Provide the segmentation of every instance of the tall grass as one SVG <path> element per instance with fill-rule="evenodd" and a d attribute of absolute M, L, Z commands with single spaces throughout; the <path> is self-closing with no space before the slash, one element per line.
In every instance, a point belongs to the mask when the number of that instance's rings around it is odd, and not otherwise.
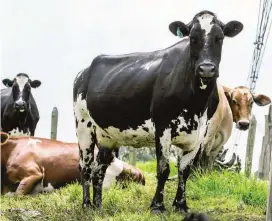
<path fill-rule="evenodd" d="M 1 205 L 2 215 L 1 220 L 54 220 L 58 221 L 79 220 L 127 220 L 135 221 L 150 220 L 182 220 L 183 215 L 175 212 L 172 204 L 177 188 L 177 181 L 167 181 L 165 189 L 165 200 L 166 212 L 161 215 L 152 215 L 148 209 L 156 189 L 156 164 L 154 161 L 145 163 L 138 163 L 137 166 L 144 171 L 146 179 L 146 186 L 132 183 L 124 190 L 119 185 L 115 185 L 109 189 L 103 191 L 103 206 L 101 210 L 81 209 L 82 197 L 82 187 L 78 184 L 73 184 L 49 194 L 40 194 L 36 196 L 11 197 L 1 196 Z M 216 220 L 225 221 L 244 221 L 248 220 L 253 221 L 259 221 L 264 220 L 264 213 L 266 205 L 267 191 L 267 182 L 258 181 L 254 178 L 246 179 L 243 174 L 236 174 L 229 172 L 213 172 L 202 175 L 196 172 L 189 178 L 187 189 L 188 204 L 192 211 L 202 212 L 206 212 Z M 172 163 L 170 176 L 177 175 L 177 170 Z M 18 210 L 19 208 L 26 210 Z"/>

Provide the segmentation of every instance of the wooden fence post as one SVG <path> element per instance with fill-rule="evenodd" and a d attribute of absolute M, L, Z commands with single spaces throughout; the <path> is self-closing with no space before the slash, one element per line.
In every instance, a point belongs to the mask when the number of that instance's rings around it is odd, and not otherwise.
<path fill-rule="evenodd" d="M 255 115 L 253 115 L 251 120 L 248 134 L 247 145 L 246 153 L 245 168 L 245 174 L 248 178 L 251 174 L 252 164 L 253 151 L 255 138 L 256 128 L 256 120 Z"/>
<path fill-rule="evenodd" d="M 269 183 L 268 193 L 267 206 L 266 217 L 266 221 L 271 221 L 272 219 L 272 160 L 271 158 L 270 164 L 270 168 Z M 272 148 L 272 145 L 271 146 Z"/>
<path fill-rule="evenodd" d="M 51 118 L 51 138 L 52 140 L 56 140 L 57 138 L 57 132 L 58 116 L 58 111 L 57 107 L 54 107 L 52 111 Z"/>
<path fill-rule="evenodd" d="M 270 157 L 269 162 L 270 160 L 269 165 L 270 165 L 268 170 L 269 178 L 269 184 L 268 193 L 267 206 L 266 217 L 266 221 L 272 221 L 272 106 L 271 104 L 269 108 L 268 121 L 268 137 L 267 148 L 265 149 L 269 150 Z"/>
<path fill-rule="evenodd" d="M 260 156 L 259 160 L 258 177 L 260 179 L 267 179 L 267 177 L 265 177 L 265 170 L 266 164 L 265 162 L 267 153 L 266 152 L 266 145 L 268 141 L 268 115 L 265 115 L 265 135 L 263 137 L 262 143 L 262 147 Z"/>
<path fill-rule="evenodd" d="M 136 152 L 135 148 L 131 147 L 129 147 L 129 163 L 134 166 L 136 165 Z"/>

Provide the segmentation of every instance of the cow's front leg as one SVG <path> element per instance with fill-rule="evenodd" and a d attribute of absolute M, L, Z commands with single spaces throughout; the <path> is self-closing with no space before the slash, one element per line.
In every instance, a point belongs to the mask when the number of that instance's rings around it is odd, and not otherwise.
<path fill-rule="evenodd" d="M 196 164 L 200 159 L 202 151 L 202 148 L 200 147 L 195 157 L 192 162 L 188 164 L 185 168 L 182 169 L 181 165 L 182 159 L 182 155 L 184 154 L 179 154 L 178 157 L 178 186 L 176 194 L 176 196 L 173 202 L 173 206 L 175 206 L 176 210 L 176 211 L 183 212 L 189 212 L 189 207 L 187 206 L 186 197 L 186 185 L 188 177 L 190 176 L 192 165 Z"/>
<path fill-rule="evenodd" d="M 16 195 L 22 195 L 30 193 L 33 189 L 34 185 L 38 182 L 42 180 L 43 176 L 42 173 L 38 173 L 34 175 L 31 175 L 28 177 L 23 178 L 20 183 L 16 191 Z"/>
<path fill-rule="evenodd" d="M 164 189 L 165 183 L 168 178 L 170 172 L 169 161 L 169 157 L 171 141 L 171 134 L 169 129 L 160 134 L 157 132 L 155 136 L 156 153 L 157 163 L 157 185 L 156 190 L 151 206 L 151 212 L 154 213 L 159 213 L 164 211 L 165 209 L 164 202 Z"/>
<path fill-rule="evenodd" d="M 111 149 L 100 147 L 96 158 L 96 162 L 94 164 L 93 168 L 94 172 L 93 177 L 93 203 L 95 207 L 100 208 L 102 204 L 102 190 L 104 178 L 108 167 L 114 159 L 113 152 Z"/>
<path fill-rule="evenodd" d="M 181 164 L 182 156 L 180 155 L 178 155 L 177 163 L 178 165 L 178 186 L 175 198 L 173 202 L 173 206 L 175 206 L 176 210 L 176 211 L 183 212 L 187 213 L 189 209 L 187 205 L 186 198 L 186 194 L 185 196 L 186 190 L 186 183 L 187 179 L 189 176 L 191 168 L 191 165 L 187 165 L 185 169 L 181 169 Z"/>

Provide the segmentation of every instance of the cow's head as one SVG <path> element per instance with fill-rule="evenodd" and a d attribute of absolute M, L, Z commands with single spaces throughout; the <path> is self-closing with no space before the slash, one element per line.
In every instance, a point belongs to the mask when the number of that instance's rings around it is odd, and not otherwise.
<path fill-rule="evenodd" d="M 270 104 L 271 102 L 270 98 L 266 96 L 261 94 L 255 95 L 250 91 L 250 89 L 244 86 L 240 86 L 233 89 L 223 86 L 225 93 L 226 96 L 228 100 L 232 111 L 233 116 L 233 120 L 236 124 L 236 127 L 240 130 L 247 130 L 249 127 L 251 114 L 252 106 L 254 102 L 258 105 L 260 106 L 264 106 Z"/>
<path fill-rule="evenodd" d="M 219 75 L 219 65 L 221 58 L 221 54 L 223 42 L 225 36 L 229 37 L 233 37 L 240 33 L 243 28 L 243 24 L 238 21 L 231 21 L 226 24 L 222 23 L 216 16 L 215 14 L 209 11 L 202 11 L 195 15 L 192 21 L 187 24 L 180 21 L 176 21 L 172 22 L 169 26 L 170 31 L 175 35 L 180 37 L 185 36 L 189 36 L 190 42 L 190 55 L 194 65 L 194 69 L 196 76 L 198 76 L 203 80 L 209 80 L 217 78 Z"/>
<path fill-rule="evenodd" d="M 16 111 L 21 112 L 25 112 L 29 107 L 29 99 L 31 92 L 31 87 L 36 88 L 40 86 L 41 82 L 38 80 L 33 80 L 29 79 L 28 75 L 23 73 L 19 73 L 13 80 L 7 79 L 3 79 L 2 83 L 7 87 L 11 87 L 12 88 L 12 92 L 13 104 Z"/>

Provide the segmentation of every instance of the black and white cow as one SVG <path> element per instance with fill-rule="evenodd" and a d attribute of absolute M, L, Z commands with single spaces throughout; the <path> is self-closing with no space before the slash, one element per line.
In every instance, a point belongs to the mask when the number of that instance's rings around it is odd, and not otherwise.
<path fill-rule="evenodd" d="M 199 155 L 209 122 L 218 105 L 218 96 L 216 80 L 219 75 L 219 67 L 224 36 L 234 37 L 243 29 L 243 25 L 237 21 L 232 21 L 226 24 L 221 22 L 214 13 L 207 11 L 202 11 L 195 15 L 192 21 L 187 25 L 179 21 L 174 22 L 169 25 L 170 31 L 175 35 L 183 35 L 184 39 L 165 49 L 147 53 L 135 53 L 123 55 L 101 55 L 95 58 L 90 66 L 78 74 L 74 82 L 74 89 L 73 93 L 76 128 L 80 151 L 80 165 L 82 177 L 83 193 L 83 207 L 90 206 L 89 186 L 91 181 L 93 182 L 93 203 L 95 207 L 102 207 L 102 185 L 107 167 L 112 163 L 113 157 L 112 150 L 121 146 L 146 147 L 156 147 L 157 165 L 157 183 L 156 192 L 151 205 L 152 212 L 160 212 L 165 210 L 163 201 L 164 191 L 164 186 L 170 172 L 168 156 L 171 143 L 187 153 L 183 159 L 189 159 L 189 164 L 184 160 L 180 162 L 179 173 L 179 182 L 175 200 L 173 204 L 178 211 L 188 211 L 185 195 L 185 186 L 190 170 L 191 161 Z M 96 144 L 99 148 L 99 153 L 94 160 L 94 148 Z"/>
<path fill-rule="evenodd" d="M 34 136 L 36 126 L 39 120 L 39 112 L 35 101 L 33 95 L 32 97 L 31 88 L 38 88 L 42 83 L 38 80 L 31 80 L 27 74 L 23 73 L 19 73 L 13 80 L 7 79 L 3 79 L 2 82 L 7 88 L 1 89 L 1 130 L 12 135 L 29 135 Z"/>

